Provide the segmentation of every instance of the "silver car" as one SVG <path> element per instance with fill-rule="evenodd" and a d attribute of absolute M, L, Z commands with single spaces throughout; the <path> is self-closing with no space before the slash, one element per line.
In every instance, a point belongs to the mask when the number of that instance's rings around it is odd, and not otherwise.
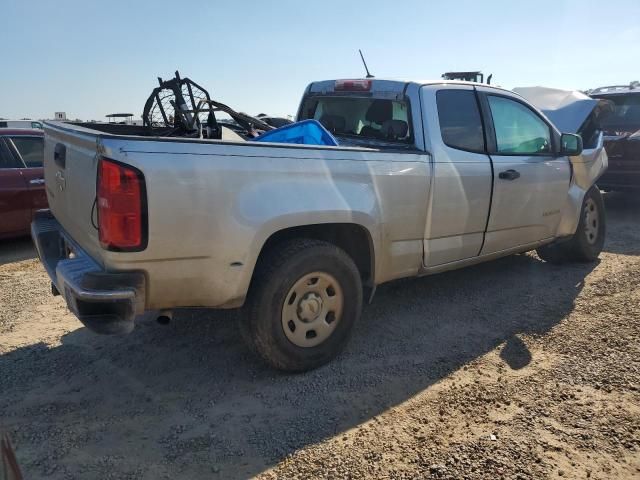
<path fill-rule="evenodd" d="M 274 367 L 289 371 L 309 370 L 325 363 L 343 350 L 364 300 L 370 300 L 377 285 L 399 278 L 433 274 L 535 249 L 546 262 L 594 261 L 603 247 L 606 215 L 596 181 L 608 165 L 601 134 L 593 148 L 583 150 L 581 136 L 559 132 L 544 114 L 513 92 L 480 84 L 444 81 L 427 82 L 368 79 L 316 81 L 304 91 L 297 119 L 315 119 L 334 135 L 340 146 L 302 145 L 147 136 L 134 126 L 130 135 L 112 133 L 109 125 L 45 123 L 45 178 L 51 212 L 42 212 L 32 226 L 32 234 L 55 289 L 84 324 L 102 334 L 131 332 L 137 317 L 150 310 L 166 318 L 178 307 L 243 308 L 241 328 L 249 346 Z"/>

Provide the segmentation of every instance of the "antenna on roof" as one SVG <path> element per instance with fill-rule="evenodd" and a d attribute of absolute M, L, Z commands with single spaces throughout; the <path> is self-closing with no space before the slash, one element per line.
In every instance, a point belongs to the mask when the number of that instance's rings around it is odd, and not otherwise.
<path fill-rule="evenodd" d="M 366 71 L 366 78 L 374 78 L 374 76 L 370 74 L 365 60 L 363 54 L 361 50 L 359 48 L 359 53 L 360 55 Z"/>

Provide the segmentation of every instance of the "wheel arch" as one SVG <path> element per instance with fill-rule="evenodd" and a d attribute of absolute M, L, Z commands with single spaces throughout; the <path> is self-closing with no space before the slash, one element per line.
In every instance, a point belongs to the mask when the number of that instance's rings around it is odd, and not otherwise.
<path fill-rule="evenodd" d="M 359 270 L 364 288 L 373 288 L 375 275 L 375 246 L 372 233 L 364 226 L 358 223 L 340 222 L 333 223 L 317 223 L 290 227 L 279 230 L 271 234 L 262 245 L 256 261 L 256 267 L 268 252 L 289 240 L 297 238 L 304 238 L 325 241 L 342 249 L 351 257 Z"/>

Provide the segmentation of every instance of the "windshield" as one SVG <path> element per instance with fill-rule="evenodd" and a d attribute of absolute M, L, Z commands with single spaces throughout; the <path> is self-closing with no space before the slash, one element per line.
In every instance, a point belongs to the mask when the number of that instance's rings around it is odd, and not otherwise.
<path fill-rule="evenodd" d="M 601 120 L 601 124 L 604 129 L 627 127 L 632 127 L 634 130 L 640 128 L 640 94 L 634 94 L 632 95 L 621 95 L 598 97 L 610 101 L 614 104 L 614 108 L 603 116 Z"/>
<path fill-rule="evenodd" d="M 316 119 L 335 136 L 347 136 L 381 141 L 407 144 L 412 142 L 412 130 L 410 125 L 408 103 L 404 101 L 356 97 L 327 97 L 313 97 L 307 100 L 301 119 Z"/>

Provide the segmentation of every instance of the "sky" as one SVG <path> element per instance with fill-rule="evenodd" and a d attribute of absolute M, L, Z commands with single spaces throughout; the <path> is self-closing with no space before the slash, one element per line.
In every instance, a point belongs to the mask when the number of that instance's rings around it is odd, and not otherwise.
<path fill-rule="evenodd" d="M 176 69 L 207 89 L 213 98 L 250 114 L 294 115 L 306 85 L 317 80 L 365 76 L 357 49 L 363 49 L 370 71 L 377 77 L 423 80 L 439 78 L 445 71 L 476 70 L 494 74 L 492 83 L 507 87 L 540 85 L 568 89 L 583 89 L 640 80 L 640 0 L 609 0 L 455 1 L 395 0 L 252 1 L 78 0 L 0 0 L 2 19 L 0 46 L 4 68 L 0 69 L 0 118 L 52 118 L 55 111 L 66 111 L 68 118 L 104 120 L 106 113 L 131 112 L 138 117 L 151 90 L 157 86 L 157 77 L 170 78 Z"/>

